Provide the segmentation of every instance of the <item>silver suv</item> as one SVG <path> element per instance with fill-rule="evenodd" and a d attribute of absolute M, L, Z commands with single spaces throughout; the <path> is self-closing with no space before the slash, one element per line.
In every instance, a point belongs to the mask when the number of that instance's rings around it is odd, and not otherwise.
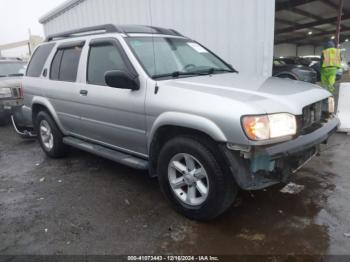
<path fill-rule="evenodd" d="M 228 209 L 235 199 L 238 189 L 257 190 L 288 180 L 291 174 L 319 152 L 319 144 L 326 143 L 330 135 L 336 131 L 339 121 L 334 115 L 334 102 L 330 93 L 317 86 L 299 81 L 243 75 L 205 47 L 173 30 L 143 26 L 123 26 L 105 25 L 81 29 L 51 36 L 37 48 L 29 64 L 26 76 L 23 81 L 24 102 L 23 113 L 27 121 L 31 119 L 42 148 L 47 155 L 54 158 L 65 156 L 69 145 L 138 169 L 148 170 L 152 177 L 157 176 L 163 193 L 178 211 L 191 219 L 204 220 L 213 219 Z"/>

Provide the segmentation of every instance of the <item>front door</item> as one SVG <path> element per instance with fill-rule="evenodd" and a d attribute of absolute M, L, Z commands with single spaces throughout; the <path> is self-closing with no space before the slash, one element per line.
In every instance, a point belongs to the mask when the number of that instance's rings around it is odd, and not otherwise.
<path fill-rule="evenodd" d="M 136 91 L 114 88 L 107 86 L 104 78 L 106 71 L 119 70 L 134 74 L 136 73 L 117 39 L 109 38 L 103 38 L 90 41 L 87 63 L 87 86 L 83 104 L 81 119 L 82 123 L 81 132 L 82 136 L 101 144 L 132 153 L 147 155 L 145 104 L 145 97 L 146 87 L 144 83 L 140 82 L 140 89 Z"/>

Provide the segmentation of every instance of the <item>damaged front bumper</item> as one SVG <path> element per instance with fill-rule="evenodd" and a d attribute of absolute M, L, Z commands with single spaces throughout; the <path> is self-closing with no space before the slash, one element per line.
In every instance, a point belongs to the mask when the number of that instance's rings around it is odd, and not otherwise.
<path fill-rule="evenodd" d="M 323 143 L 323 142 L 327 141 L 330 136 L 336 132 L 340 122 L 338 118 L 332 118 L 320 128 L 313 132 L 309 134 L 300 136 L 293 140 L 279 144 L 268 147 L 263 150 L 271 159 L 275 159 L 288 156 L 293 155 L 306 150 Z"/>
<path fill-rule="evenodd" d="M 222 146 L 222 150 L 230 167 L 230 170 L 239 186 L 245 190 L 257 190 L 265 188 L 281 182 L 286 182 L 292 173 L 296 172 L 316 155 L 321 151 L 319 149 L 321 144 L 326 144 L 330 136 L 336 132 L 340 122 L 337 118 L 332 118 L 320 128 L 311 133 L 300 136 L 292 140 L 268 146 L 256 146 L 251 148 L 249 154 L 249 158 L 244 158 L 241 153 L 230 150 L 225 146 Z"/>

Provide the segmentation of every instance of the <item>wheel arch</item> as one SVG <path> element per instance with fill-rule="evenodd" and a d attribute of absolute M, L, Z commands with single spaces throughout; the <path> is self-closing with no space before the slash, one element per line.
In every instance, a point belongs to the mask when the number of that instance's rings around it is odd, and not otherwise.
<path fill-rule="evenodd" d="M 291 77 L 295 80 L 299 80 L 299 77 L 295 74 L 291 72 L 285 71 L 279 73 L 273 76 L 276 76 L 274 77 L 289 76 Z"/>
<path fill-rule="evenodd" d="M 148 144 L 150 167 L 150 176 L 156 176 L 158 156 L 163 145 L 170 139 L 176 136 L 191 136 L 201 140 L 205 140 L 210 142 L 211 146 L 214 146 L 218 143 L 227 141 L 226 137 L 217 125 L 208 119 L 202 117 L 179 113 L 167 113 L 161 116 L 156 120 L 150 133 Z"/>
<path fill-rule="evenodd" d="M 60 121 L 59 120 L 58 116 L 52 105 L 47 99 L 38 97 L 36 98 L 34 98 L 32 104 L 31 109 L 32 107 L 32 117 L 33 125 L 35 125 L 35 119 L 37 115 L 40 111 L 45 111 L 50 114 L 50 115 L 53 119 L 57 125 L 61 132 L 65 134 L 65 131 Z"/>

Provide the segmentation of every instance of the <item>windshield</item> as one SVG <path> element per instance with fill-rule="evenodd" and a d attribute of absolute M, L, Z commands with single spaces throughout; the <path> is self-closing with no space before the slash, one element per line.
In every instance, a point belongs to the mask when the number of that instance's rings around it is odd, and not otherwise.
<path fill-rule="evenodd" d="M 197 75 L 230 72 L 237 72 L 223 61 L 208 50 L 197 43 L 187 39 L 166 37 L 128 37 L 127 41 L 139 61 L 145 70 L 151 78 L 174 77 L 178 77 L 182 75 L 188 75 L 186 76 Z"/>
<path fill-rule="evenodd" d="M 26 70 L 26 63 L 20 62 L 0 62 L 0 77 L 11 76 L 15 76 L 24 75 Z"/>

